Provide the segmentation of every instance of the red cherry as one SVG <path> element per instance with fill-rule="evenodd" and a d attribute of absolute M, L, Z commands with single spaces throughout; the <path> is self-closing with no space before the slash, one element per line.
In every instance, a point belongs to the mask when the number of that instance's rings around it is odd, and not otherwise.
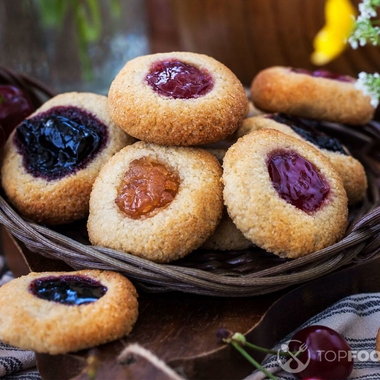
<path fill-rule="evenodd" d="M 26 93 L 19 88 L 15 86 L 11 85 L 0 85 L 0 124 L 4 130 L 6 136 L 8 136 L 15 127 L 23 120 L 34 111 L 34 107 L 31 101 Z"/>
<path fill-rule="evenodd" d="M 344 338 L 337 332 L 329 327 L 317 325 L 313 325 L 305 328 L 297 332 L 293 337 L 289 343 L 289 351 L 295 352 L 304 346 L 304 349 L 297 358 L 307 366 L 302 371 L 298 372 L 295 367 L 294 375 L 302 379 L 309 378 L 316 378 L 322 380 L 343 380 L 348 378 L 352 371 L 353 367 L 353 360 L 350 347 Z"/>

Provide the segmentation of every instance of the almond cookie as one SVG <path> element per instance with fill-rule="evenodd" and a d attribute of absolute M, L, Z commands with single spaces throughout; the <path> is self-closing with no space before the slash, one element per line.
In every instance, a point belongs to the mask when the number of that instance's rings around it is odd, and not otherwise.
<path fill-rule="evenodd" d="M 140 140 L 166 145 L 185 146 L 207 144 L 223 139 L 233 133 L 246 115 L 248 108 L 248 99 L 243 86 L 236 76 L 225 65 L 206 55 L 187 52 L 171 52 L 154 54 L 138 57 L 129 61 L 116 76 L 109 89 L 109 104 L 110 114 L 115 123 L 129 134 Z"/>
<path fill-rule="evenodd" d="M 229 216 L 225 206 L 223 212 L 222 218 L 213 233 L 206 241 L 201 247 L 201 248 L 209 250 L 217 250 L 221 251 L 236 250 L 241 250 L 246 249 L 252 246 L 252 242 L 245 238 L 241 232 L 235 225 Z M 206 150 L 215 156 L 222 165 L 222 163 L 227 149 L 221 148 L 208 148 Z"/>
<path fill-rule="evenodd" d="M 208 250 L 228 251 L 233 250 L 243 250 L 253 246 L 252 242 L 244 237 L 242 233 L 236 226 L 231 219 L 228 214 L 226 208 L 224 208 L 223 216 L 221 220 L 217 226 L 214 232 L 206 241 L 201 248 Z"/>
<path fill-rule="evenodd" d="M 83 270 L 70 272 L 50 272 L 32 273 L 12 280 L 0 288 L 0 302 L 2 311 L 0 315 L 0 337 L 1 341 L 20 348 L 40 353 L 59 354 L 76 351 L 95 346 L 118 339 L 130 333 L 138 317 L 138 305 L 136 289 L 128 279 L 116 272 L 96 270 Z"/>
<path fill-rule="evenodd" d="M 126 145 L 136 141 L 111 122 L 108 112 L 107 98 L 101 95 L 75 92 L 58 95 L 45 103 L 34 113 L 18 126 L 6 143 L 1 171 L 3 188 L 10 202 L 25 216 L 37 222 L 52 225 L 68 223 L 86 217 L 88 213 L 88 204 L 93 182 L 103 164 L 116 152 Z"/>
<path fill-rule="evenodd" d="M 110 159 L 104 166 L 94 184 L 90 199 L 90 210 L 87 226 L 89 238 L 92 244 L 111 248 L 133 254 L 146 259 L 162 263 L 181 258 L 200 246 L 214 231 L 222 215 L 223 206 L 221 176 L 221 166 L 214 156 L 203 149 L 186 147 L 167 147 L 140 141 L 124 148 Z"/>
<path fill-rule="evenodd" d="M 331 162 L 338 173 L 341 177 L 349 200 L 349 205 L 353 205 L 363 200 L 366 194 L 368 183 L 366 174 L 363 165 L 349 153 L 348 149 L 336 138 L 327 135 L 320 130 L 318 121 L 300 118 L 284 114 L 277 114 L 273 115 L 258 116 L 245 119 L 238 131 L 239 137 L 252 131 L 264 128 L 270 128 L 283 132 L 310 143 L 321 151 Z"/>
<path fill-rule="evenodd" d="M 347 226 L 348 218 L 347 196 L 343 186 L 342 180 L 328 159 L 318 150 L 302 140 L 272 129 L 262 129 L 243 136 L 227 151 L 223 164 L 224 200 L 230 217 L 244 236 L 258 246 L 281 257 L 294 258 L 303 256 L 331 245 L 343 237 Z"/>
<path fill-rule="evenodd" d="M 375 109 L 371 104 L 371 98 L 355 87 L 355 79 L 349 76 L 337 75 L 324 70 L 320 70 L 313 72 L 302 69 L 296 69 L 288 67 L 275 66 L 263 70 L 256 75 L 251 84 L 251 94 L 252 100 L 256 107 L 267 112 L 282 112 L 292 115 L 308 118 L 348 124 L 365 124 L 373 118 Z"/>

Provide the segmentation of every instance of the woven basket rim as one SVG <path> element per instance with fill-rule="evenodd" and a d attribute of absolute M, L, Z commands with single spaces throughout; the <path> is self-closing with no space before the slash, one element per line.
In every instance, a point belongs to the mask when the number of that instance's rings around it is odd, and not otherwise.
<path fill-rule="evenodd" d="M 0 195 L 0 222 L 17 240 L 21 242 L 31 251 L 51 259 L 61 260 L 76 270 L 89 268 L 119 271 L 134 282 L 139 289 L 148 292 L 160 293 L 174 291 L 212 296 L 233 297 L 255 296 L 271 293 L 315 279 L 345 266 L 354 265 L 378 256 L 380 251 L 380 152 L 380 124 L 374 121 L 364 126 L 349 126 L 332 123 L 323 122 L 323 127 L 333 134 L 346 139 L 344 143 L 348 145 L 354 156 L 360 160 L 366 169 L 369 184 L 367 197 L 361 205 L 350 210 L 350 224 L 344 238 L 333 245 L 297 259 L 281 260 L 273 254 L 258 253 L 251 248 L 246 250 L 229 252 L 197 252 L 174 263 L 160 264 L 126 253 L 103 247 L 92 246 L 53 229 L 26 220 L 8 203 L 5 197 Z M 0 77 L 5 74 L 21 86 L 27 86 L 30 91 L 42 92 L 48 97 L 54 94 L 47 87 L 32 79 L 0 67 Z M 262 262 L 270 260 L 271 265 L 260 266 L 254 260 L 264 254 Z"/>
<path fill-rule="evenodd" d="M 16 239 L 21 241 L 32 251 L 47 257 L 64 261 L 75 269 L 91 268 L 120 271 L 130 279 L 136 281 L 138 286 L 150 292 L 156 292 L 179 291 L 206 295 L 225 296 L 248 296 L 266 294 L 319 277 L 343 266 L 354 263 L 356 258 L 359 262 L 378 256 L 376 251 L 358 259 L 364 248 L 368 247 L 368 241 L 376 241 L 377 251 L 380 243 L 380 207 L 375 208 L 358 221 L 344 238 L 332 246 L 297 259 L 287 261 L 272 268 L 241 276 L 230 276 L 215 274 L 195 268 L 169 264 L 159 264 L 133 255 L 102 247 L 86 245 L 46 227 L 24 220 L 0 195 L 0 222 Z"/>

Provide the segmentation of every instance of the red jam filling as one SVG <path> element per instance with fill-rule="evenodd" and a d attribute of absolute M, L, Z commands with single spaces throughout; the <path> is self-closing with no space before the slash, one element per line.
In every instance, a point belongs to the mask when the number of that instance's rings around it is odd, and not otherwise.
<path fill-rule="evenodd" d="M 281 151 L 275 151 L 269 157 L 267 163 L 268 170 L 273 186 L 281 198 L 304 212 L 313 212 L 320 208 L 330 191 L 330 187 L 321 175 L 316 169 L 313 164 L 308 161 L 295 152 Z"/>
<path fill-rule="evenodd" d="M 211 75 L 206 72 L 203 72 L 195 67 L 180 61 L 171 60 L 169 61 L 160 61 L 153 63 L 147 76 L 146 75 L 146 80 L 153 90 L 162 95 L 167 97 L 171 97 L 175 99 L 188 99 L 197 98 L 206 94 L 213 88 L 213 81 Z"/>
<path fill-rule="evenodd" d="M 331 79 L 343 82 L 354 82 L 354 79 L 349 76 L 339 74 L 331 72 L 327 70 L 320 69 L 315 71 L 312 71 L 304 69 L 298 69 L 294 68 L 293 67 L 292 72 L 304 74 L 309 75 L 315 77 L 319 77 L 329 79 Z"/>

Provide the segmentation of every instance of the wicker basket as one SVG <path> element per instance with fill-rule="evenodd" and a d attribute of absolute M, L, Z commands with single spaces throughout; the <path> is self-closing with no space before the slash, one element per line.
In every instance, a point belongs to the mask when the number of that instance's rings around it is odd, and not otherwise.
<path fill-rule="evenodd" d="M 300 258 L 291 260 L 283 259 L 255 247 L 247 250 L 226 252 L 199 250 L 176 262 L 169 264 L 158 264 L 135 256 L 110 249 L 90 245 L 86 235 L 85 221 L 80 221 L 73 224 L 52 229 L 25 220 L 9 205 L 4 197 L 0 197 L 0 222 L 11 234 L 31 251 L 46 257 L 64 261 L 74 269 L 93 268 L 113 270 L 121 272 L 129 278 L 143 291 L 160 293 L 170 291 L 175 291 L 216 296 L 239 297 L 267 294 L 317 278 L 345 266 L 356 265 L 362 261 L 371 259 L 379 254 L 380 244 L 380 123 L 372 122 L 364 126 L 348 126 L 331 123 L 323 123 L 323 127 L 329 134 L 340 138 L 363 164 L 367 173 L 369 185 L 366 199 L 359 205 L 349 210 L 349 225 L 346 235 L 342 240 L 332 246 Z M 26 86 L 29 91 L 43 92 L 44 96 L 49 96 L 49 91 L 34 81 L 22 77 L 25 82 L 16 82 L 20 86 Z M 0 81 L 6 80 L 0 69 Z"/>

